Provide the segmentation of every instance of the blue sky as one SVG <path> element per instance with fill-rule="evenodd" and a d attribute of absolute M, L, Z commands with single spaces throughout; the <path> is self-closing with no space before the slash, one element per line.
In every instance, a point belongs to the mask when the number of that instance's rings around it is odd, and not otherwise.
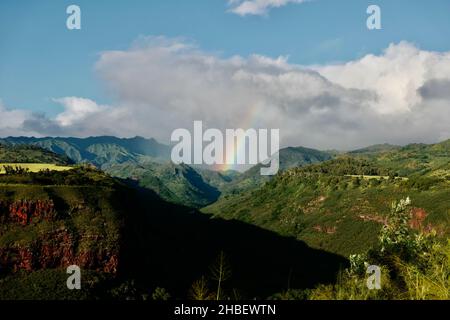
<path fill-rule="evenodd" d="M 450 138 L 450 0 L 436 0 L 182 0 L 49 0 L 31 1 L 1 0 L 0 5 L 0 135 L 70 136 L 113 135 L 124 137 L 139 135 L 168 142 L 172 131 L 177 128 L 190 128 L 194 120 L 203 120 L 207 126 L 221 129 L 242 127 L 281 128 L 281 146 L 300 145 L 322 149 L 350 149 L 380 143 L 405 144 L 415 142 L 432 143 Z M 81 8 L 81 30 L 68 30 L 66 8 L 74 3 Z M 368 5 L 380 6 L 382 30 L 369 30 L 366 25 Z M 263 6 L 271 3 L 279 6 Z"/>
<path fill-rule="evenodd" d="M 291 4 L 271 10 L 266 16 L 240 16 L 229 12 L 229 7 L 226 0 L 207 0 L 185 1 L 176 0 L 90 1 L 56 1 L 52 0 L 30 1 L 2 0 L 0 6 L 0 97 L 5 105 L 53 114 L 59 112 L 61 107 L 51 101 L 53 97 L 76 96 L 88 97 L 102 103 L 110 103 L 110 98 L 97 78 L 94 67 L 100 52 L 107 50 L 125 50 L 139 35 L 163 35 L 167 37 L 182 37 L 195 42 L 202 50 L 219 54 L 225 57 L 236 55 L 246 56 L 255 53 L 272 57 L 287 55 L 291 63 L 306 65 L 328 63 L 352 60 L 368 53 L 378 54 L 391 43 L 406 40 L 417 44 L 421 49 L 443 51 L 450 50 L 450 0 L 419 1 L 403 0 L 374 1 L 356 0 L 317 0 L 301 4 Z M 381 6 L 383 30 L 370 32 L 365 25 L 367 6 L 373 3 Z M 71 4 L 80 5 L 82 12 L 82 30 L 70 31 L 65 28 L 66 7 Z"/>

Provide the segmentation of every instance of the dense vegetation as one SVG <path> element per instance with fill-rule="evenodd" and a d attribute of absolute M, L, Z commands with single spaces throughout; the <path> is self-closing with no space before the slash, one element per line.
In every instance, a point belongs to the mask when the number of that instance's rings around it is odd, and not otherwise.
<path fill-rule="evenodd" d="M 148 162 L 139 164 L 129 163 L 113 165 L 104 170 L 111 175 L 120 178 L 133 180 L 138 186 L 152 190 L 158 194 L 164 199 L 171 202 L 197 208 L 205 206 L 217 200 L 220 194 L 219 190 L 212 184 L 219 183 L 226 183 L 227 177 L 219 173 L 196 170 L 186 165 L 174 165 L 170 163 L 166 163 Z"/>
<path fill-rule="evenodd" d="M 0 143 L 0 164 L 5 163 L 45 163 L 59 165 L 67 165 L 73 162 L 66 156 L 62 155 L 58 155 L 52 152 L 35 146 L 25 145 L 14 145 L 4 144 Z"/>
<path fill-rule="evenodd" d="M 279 155 L 279 167 L 280 171 L 284 171 L 293 168 L 306 166 L 312 164 L 319 163 L 330 159 L 334 156 L 332 153 L 301 147 L 289 147 L 280 150 Z M 256 189 L 266 182 L 270 181 L 272 177 L 268 176 L 261 176 L 260 171 L 262 164 L 254 166 L 245 172 L 234 176 L 232 180 L 227 184 L 220 187 L 219 189 L 223 195 L 238 194 L 252 189 Z"/>
<path fill-rule="evenodd" d="M 61 299 L 68 298 L 87 297 L 88 293 L 75 293 L 63 288 L 64 282 L 56 284 L 55 280 L 64 278 L 62 271 L 68 264 L 79 264 L 92 271 L 90 275 L 95 279 L 117 272 L 120 266 L 117 262 L 117 256 L 121 253 L 124 222 L 126 188 L 97 170 L 86 167 L 79 167 L 68 171 L 14 172 L 0 177 L 0 298 L 40 298 L 53 298 Z"/>
<path fill-rule="evenodd" d="M 371 149 L 358 152 L 349 153 L 352 155 L 366 159 L 371 161 L 382 167 L 388 168 L 397 172 L 400 176 L 421 175 L 442 178 L 446 178 L 450 177 L 450 162 L 449 158 L 450 148 L 450 139 L 440 143 L 430 145 L 422 144 L 413 144 L 403 147 L 387 148 L 376 151 Z"/>
<path fill-rule="evenodd" d="M 432 145 L 412 145 L 404 147 L 380 145 L 345 154 L 323 152 L 302 148 L 283 149 L 280 156 L 282 171 L 273 178 L 261 178 L 258 165 L 244 173 L 219 173 L 184 165 L 178 166 L 166 163 L 142 152 L 135 140 L 126 143 L 102 137 L 95 140 L 72 139 L 58 140 L 76 147 L 84 163 L 95 154 L 93 164 L 104 169 L 108 174 L 88 165 L 75 166 L 72 170 L 60 172 L 49 170 L 34 172 L 13 169 L 0 176 L 0 299 L 157 299 L 186 298 L 202 300 L 217 299 L 448 299 L 449 253 L 450 141 Z M 83 266 L 83 291 L 75 292 L 65 289 L 65 267 L 72 262 Z M 369 264 L 380 266 L 382 271 L 382 290 L 367 290 L 365 270 Z M 8 148 L 17 152 L 16 160 L 25 146 L 16 141 L 18 147 Z M 31 147 L 44 155 L 59 158 L 55 154 Z M 40 157 L 35 162 L 50 163 L 47 157 Z M 200 212 L 195 209 L 210 204 Z M 149 147 L 145 139 L 141 148 Z"/>
<path fill-rule="evenodd" d="M 397 299 L 419 300 L 434 299 L 450 300 L 450 241 L 442 243 L 436 239 L 436 230 L 426 230 L 423 226 L 418 230 L 414 230 L 409 223 L 411 218 L 410 211 L 411 200 L 406 198 L 392 204 L 391 211 L 379 235 L 378 243 L 372 248 L 363 254 L 350 255 L 351 267 L 344 270 L 335 285 L 323 285 L 310 292 L 309 299 L 347 300 L 386 299 L 392 300 Z M 366 284 L 366 271 L 369 266 L 378 266 L 381 270 L 379 288 L 370 290 Z"/>
<path fill-rule="evenodd" d="M 316 165 L 289 170 L 279 175 L 259 189 L 237 195 L 224 197 L 212 205 L 202 210 L 228 219 L 236 219 L 260 226 L 287 236 L 293 236 L 300 240 L 306 241 L 309 245 L 347 256 L 351 253 L 363 251 L 375 243 L 377 232 L 381 227 L 391 202 L 402 197 L 410 196 L 415 199 L 415 205 L 426 212 L 426 222 L 438 230 L 440 236 L 448 235 L 450 223 L 448 213 L 450 193 L 449 182 L 443 179 L 413 177 L 407 180 L 393 175 L 385 176 L 389 171 L 378 169 L 364 161 L 343 158 Z"/>
<path fill-rule="evenodd" d="M 174 205 L 163 200 L 153 192 L 143 189 L 133 189 L 95 169 L 80 167 L 66 172 L 56 172 L 20 173 L 0 176 L 0 198 L 4 202 L 1 206 L 0 255 L 2 266 L 0 273 L 0 298 L 87 299 L 105 298 L 114 299 L 160 299 L 169 297 L 184 297 L 191 296 L 190 288 L 199 279 L 204 279 L 212 290 L 219 287 L 216 275 L 209 269 L 214 267 L 217 255 L 224 251 L 233 273 L 228 276 L 215 292 L 216 298 L 263 298 L 286 287 L 286 282 L 290 276 L 293 285 L 312 288 L 319 283 L 332 283 L 340 267 L 346 265 L 346 260 L 336 255 L 312 249 L 300 242 L 245 224 L 214 219 L 185 207 Z M 79 293 L 64 290 L 64 267 L 70 263 L 80 264 L 87 274 L 83 279 L 87 289 Z"/>

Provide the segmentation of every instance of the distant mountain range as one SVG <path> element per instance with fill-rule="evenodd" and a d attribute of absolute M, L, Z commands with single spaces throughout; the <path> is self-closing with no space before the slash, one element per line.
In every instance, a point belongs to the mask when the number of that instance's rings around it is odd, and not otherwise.
<path fill-rule="evenodd" d="M 147 139 L 140 137 L 126 139 L 106 136 L 101 137 L 79 138 L 57 138 L 11 137 L 0 139 L 0 145 L 9 146 L 17 148 L 27 146 L 37 147 L 57 154 L 63 157 L 58 161 L 44 157 L 40 159 L 49 162 L 63 162 L 62 158 L 75 163 L 90 163 L 119 178 L 132 180 L 142 187 L 151 189 L 159 194 L 164 200 L 195 207 L 201 207 L 216 201 L 220 195 L 239 192 L 243 190 L 254 188 L 271 179 L 260 175 L 260 165 L 255 166 L 243 173 L 234 171 L 218 172 L 186 165 L 175 165 L 170 162 L 170 147 L 159 143 L 154 139 Z M 331 153 L 300 147 L 295 148 L 289 147 L 280 151 L 280 169 L 282 170 L 332 159 Z"/>
<path fill-rule="evenodd" d="M 165 200 L 194 207 L 203 207 L 223 197 L 258 188 L 273 178 L 260 175 L 261 163 L 242 173 L 233 171 L 218 172 L 186 165 L 175 165 L 170 162 L 170 147 L 154 140 L 140 137 L 130 138 L 121 138 L 106 136 L 83 138 L 47 138 L 11 137 L 0 139 L 0 145 L 4 145 L 0 152 L 0 162 L 30 162 L 33 158 L 37 162 L 48 162 L 60 164 L 75 163 L 91 163 L 113 176 L 129 180 L 141 187 L 153 190 Z M 414 144 L 402 147 L 386 144 L 376 145 L 346 153 L 331 151 L 322 151 L 301 147 L 290 147 L 280 150 L 280 172 L 295 168 L 322 162 L 339 157 L 349 157 L 362 159 L 375 163 L 379 166 L 393 170 L 399 175 L 405 175 L 417 172 L 425 172 L 444 166 L 444 170 L 433 170 L 434 174 L 447 174 L 449 140 L 438 144 L 431 145 L 421 144 Z M 13 154 L 29 155 L 18 159 L 7 158 L 5 145 L 17 149 Z M 34 148 L 23 152 L 16 152 L 22 148 Z M 38 148 L 43 148 L 42 154 L 38 157 Z M 55 154 L 61 155 L 55 158 Z"/>
<path fill-rule="evenodd" d="M 143 160 L 164 161 L 168 160 L 170 156 L 170 150 L 169 146 L 159 143 L 154 139 L 146 139 L 141 137 L 129 138 L 120 138 L 108 136 L 99 136 L 101 137 L 78 138 L 53 138 L 47 137 L 43 138 L 25 137 L 11 137 L 0 139 L 0 144 L 9 145 L 31 145 L 40 147 L 51 151 L 57 154 L 66 156 L 76 163 L 81 163 L 86 162 L 91 163 L 101 168 L 108 165 L 127 162 L 139 162 Z"/>

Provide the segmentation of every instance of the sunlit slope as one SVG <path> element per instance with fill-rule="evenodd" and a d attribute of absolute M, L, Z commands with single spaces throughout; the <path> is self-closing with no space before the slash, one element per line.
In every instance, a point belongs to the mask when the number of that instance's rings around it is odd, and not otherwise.
<path fill-rule="evenodd" d="M 364 251 L 376 242 L 378 232 L 383 224 L 384 213 L 388 212 L 392 201 L 408 196 L 412 199 L 415 210 L 425 213 L 421 223 L 424 228 L 432 228 L 442 235 L 449 234 L 450 230 L 450 186 L 449 181 L 444 178 L 429 177 L 425 175 L 412 175 L 407 179 L 403 177 L 395 177 L 395 173 L 389 169 L 379 167 L 372 162 L 347 158 L 343 158 L 316 165 L 288 170 L 258 189 L 237 195 L 224 197 L 202 211 L 229 219 L 237 219 L 306 241 L 309 245 L 344 255 Z M 384 176 L 391 176 L 387 180 Z"/>

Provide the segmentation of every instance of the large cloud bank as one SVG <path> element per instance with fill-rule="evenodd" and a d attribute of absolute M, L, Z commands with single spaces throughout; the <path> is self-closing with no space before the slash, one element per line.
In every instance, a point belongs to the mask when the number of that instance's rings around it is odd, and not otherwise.
<path fill-rule="evenodd" d="M 391 44 L 380 56 L 370 55 L 344 64 L 317 66 L 302 66 L 291 64 L 284 56 L 274 59 L 258 55 L 226 58 L 204 52 L 180 40 L 153 37 L 142 39 L 127 51 L 110 51 L 102 53 L 95 68 L 114 98 L 112 106 L 101 105 L 86 98 L 70 97 L 54 99 L 66 109 L 54 119 L 7 109 L 0 104 L 0 134 L 70 135 L 81 136 L 108 134 L 123 136 L 143 135 L 168 142 L 171 132 L 177 128 L 192 128 L 193 120 L 202 120 L 206 126 L 217 128 L 280 128 L 282 146 L 302 145 L 324 149 L 331 148 L 350 149 L 377 143 L 436 142 L 450 137 L 450 52 L 443 53 L 424 51 L 408 43 Z"/>

